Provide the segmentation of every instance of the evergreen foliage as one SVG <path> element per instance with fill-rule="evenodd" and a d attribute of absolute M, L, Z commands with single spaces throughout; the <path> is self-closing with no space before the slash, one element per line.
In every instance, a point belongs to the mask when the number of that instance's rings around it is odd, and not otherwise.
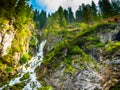
<path fill-rule="evenodd" d="M 91 7 L 94 20 L 98 19 L 97 18 L 97 7 L 95 3 L 94 2 L 93 0 L 92 3 Z"/>
<path fill-rule="evenodd" d="M 64 12 L 65 18 L 68 23 L 69 18 L 68 15 L 68 10 L 65 9 Z"/>
<path fill-rule="evenodd" d="M 75 22 L 80 23 L 86 23 L 87 25 L 91 24 L 95 24 L 93 23 L 98 22 L 102 20 L 103 19 L 105 19 L 115 15 L 118 15 L 120 12 L 120 1 L 118 0 L 112 0 L 111 2 L 108 0 L 99 0 L 98 3 L 98 5 L 96 5 L 94 1 L 91 2 L 91 6 L 90 4 L 85 5 L 83 2 L 83 4 L 79 6 L 78 11 L 77 9 L 74 16 L 74 14 L 71 7 L 67 8 L 69 9 L 64 9 L 60 6 L 57 11 L 51 14 L 48 14 L 48 16 L 45 14 L 46 12 L 42 10 L 41 13 L 39 11 L 35 10 L 34 13 L 34 20 L 36 23 L 37 28 L 41 27 L 41 29 L 46 28 L 53 29 L 57 29 L 61 27 L 64 27 L 74 22 L 75 24 Z"/>
<path fill-rule="evenodd" d="M 62 7 L 60 6 L 58 10 L 59 16 L 60 17 L 59 20 L 59 24 L 62 26 L 66 26 L 66 21 L 64 12 Z"/>
<path fill-rule="evenodd" d="M 76 12 L 76 21 L 78 22 L 82 22 L 83 15 L 82 14 L 82 7 L 80 5 L 79 8 Z"/>
<path fill-rule="evenodd" d="M 91 6 L 88 4 L 84 6 L 83 9 L 83 14 L 84 18 L 83 16 L 83 20 L 85 23 L 89 23 L 92 22 L 92 13 Z"/>
<path fill-rule="evenodd" d="M 40 28 L 44 28 L 46 24 L 47 20 L 46 11 L 44 11 L 42 10 L 39 16 L 40 18 L 39 17 L 40 23 Z"/>
<path fill-rule="evenodd" d="M 103 18 L 108 18 L 117 14 L 117 13 L 112 6 L 109 0 L 99 0 L 99 5 L 101 12 L 103 16 Z"/>
<path fill-rule="evenodd" d="M 112 4 L 113 9 L 114 7 L 115 12 L 116 12 L 120 13 L 120 0 L 111 0 Z"/>
<path fill-rule="evenodd" d="M 69 6 L 68 11 L 69 22 L 73 22 L 74 20 L 74 16 L 71 6 L 70 8 Z"/>

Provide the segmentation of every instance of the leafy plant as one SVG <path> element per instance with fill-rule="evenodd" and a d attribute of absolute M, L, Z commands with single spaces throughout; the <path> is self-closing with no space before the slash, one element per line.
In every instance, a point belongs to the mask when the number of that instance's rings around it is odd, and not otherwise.
<path fill-rule="evenodd" d="M 109 43 L 106 49 L 106 52 L 110 52 L 108 53 L 116 51 L 120 46 L 120 42 L 112 42 L 114 43 Z"/>
<path fill-rule="evenodd" d="M 5 68 L 6 72 L 10 72 L 14 69 L 12 67 L 8 66 L 6 66 L 6 70 Z"/>
<path fill-rule="evenodd" d="M 44 86 L 41 88 L 37 90 L 53 90 L 52 86 Z"/>
<path fill-rule="evenodd" d="M 74 46 L 69 49 L 70 51 L 67 53 L 74 54 L 80 54 L 81 53 L 81 49 L 77 46 Z"/>
<path fill-rule="evenodd" d="M 20 59 L 20 64 L 22 64 L 26 63 L 29 59 L 29 55 L 28 54 L 24 54 Z"/>
<path fill-rule="evenodd" d="M 105 45 L 106 44 L 99 42 L 101 43 L 99 43 L 95 46 L 100 47 L 104 47 Z"/>

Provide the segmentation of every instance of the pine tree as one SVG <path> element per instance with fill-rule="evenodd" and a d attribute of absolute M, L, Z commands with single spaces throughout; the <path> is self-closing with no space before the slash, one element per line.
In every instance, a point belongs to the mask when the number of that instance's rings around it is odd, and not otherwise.
<path fill-rule="evenodd" d="M 17 0 L 0 0 L 0 16 L 4 16 L 8 18 L 12 18 L 14 15 L 15 8 Z"/>
<path fill-rule="evenodd" d="M 78 22 L 82 22 L 82 17 L 83 19 L 82 12 L 82 7 L 80 5 L 78 10 L 77 10 L 75 14 L 76 16 L 76 21 Z"/>
<path fill-rule="evenodd" d="M 50 17 L 48 18 L 47 23 L 47 28 L 51 29 L 55 29 L 60 27 L 59 21 L 60 19 L 58 11 L 54 12 L 56 13 L 52 13 Z"/>
<path fill-rule="evenodd" d="M 40 26 L 41 29 L 45 27 L 47 20 L 47 18 L 46 11 L 42 10 L 39 16 Z"/>
<path fill-rule="evenodd" d="M 70 6 L 68 9 L 69 22 L 74 22 L 74 15 L 72 10 Z"/>
<path fill-rule="evenodd" d="M 65 18 L 67 22 L 69 21 L 69 17 L 68 10 L 65 9 L 64 12 Z"/>
<path fill-rule="evenodd" d="M 108 1 L 110 0 L 99 0 L 99 6 L 101 10 L 101 12 L 103 16 L 103 18 L 107 18 L 117 14 L 117 11 L 116 13 L 110 2 Z"/>
<path fill-rule="evenodd" d="M 59 24 L 62 26 L 66 26 L 66 21 L 64 13 L 63 8 L 60 6 L 58 10 L 59 16 L 60 17 L 59 20 Z"/>
<path fill-rule="evenodd" d="M 91 7 L 88 3 L 87 5 L 83 7 L 83 20 L 84 22 L 89 24 L 90 23 L 92 22 L 92 17 L 93 19 Z"/>
<path fill-rule="evenodd" d="M 97 7 L 95 3 L 94 2 L 93 0 L 92 3 L 91 7 L 94 20 L 98 19 L 97 18 Z"/>
<path fill-rule="evenodd" d="M 112 6 L 116 12 L 120 13 L 120 0 L 111 0 L 112 4 Z"/>

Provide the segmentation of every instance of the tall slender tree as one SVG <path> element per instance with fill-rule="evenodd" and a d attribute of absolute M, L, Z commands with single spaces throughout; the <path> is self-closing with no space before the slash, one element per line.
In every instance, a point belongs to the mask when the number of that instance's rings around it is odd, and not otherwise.
<path fill-rule="evenodd" d="M 112 4 L 112 6 L 116 12 L 120 13 L 120 0 L 111 0 Z"/>
<path fill-rule="evenodd" d="M 111 4 L 109 0 L 99 0 L 99 6 L 101 10 L 101 12 L 103 16 L 103 18 L 107 18 L 117 14 L 117 12 L 115 12 L 115 11 Z"/>
<path fill-rule="evenodd" d="M 0 16 L 5 16 L 9 18 L 13 17 L 14 15 L 15 8 L 17 1 L 18 0 L 0 0 Z"/>
<path fill-rule="evenodd" d="M 91 7 L 94 19 L 98 18 L 97 17 L 97 7 L 94 1 L 92 1 Z"/>
<path fill-rule="evenodd" d="M 69 15 L 68 10 L 65 9 L 64 12 L 65 18 L 68 23 L 69 20 Z"/>
<path fill-rule="evenodd" d="M 82 7 L 80 5 L 78 10 L 77 10 L 75 14 L 76 16 L 76 21 L 78 22 L 82 22 L 82 17 L 83 19 L 82 12 Z"/>
<path fill-rule="evenodd" d="M 84 6 L 83 9 L 83 20 L 84 22 L 89 24 L 90 23 L 92 22 L 92 17 L 93 19 L 92 13 L 91 6 L 88 4 Z"/>
<path fill-rule="evenodd" d="M 40 26 L 41 29 L 45 27 L 46 26 L 47 18 L 46 11 L 42 10 L 39 16 Z"/>
<path fill-rule="evenodd" d="M 74 15 L 71 7 L 68 8 L 69 21 L 70 22 L 74 22 Z"/>
<path fill-rule="evenodd" d="M 64 11 L 62 7 L 60 6 L 58 10 L 59 16 L 60 17 L 59 20 L 59 24 L 62 26 L 66 26 L 66 21 Z"/>

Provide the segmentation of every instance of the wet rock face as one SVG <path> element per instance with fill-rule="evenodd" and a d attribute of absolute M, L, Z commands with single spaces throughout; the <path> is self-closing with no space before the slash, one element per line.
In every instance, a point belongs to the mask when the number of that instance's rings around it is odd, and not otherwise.
<path fill-rule="evenodd" d="M 89 45 L 93 45 L 93 43 L 87 42 L 84 43 L 80 45 L 80 46 L 87 55 L 94 60 L 96 60 L 98 65 L 99 65 L 99 70 L 98 70 L 90 65 L 88 65 L 92 63 L 87 64 L 85 67 L 82 67 L 85 64 L 81 63 L 82 59 L 82 56 L 77 55 L 77 56 L 74 55 L 71 60 L 72 60 L 72 65 L 70 65 L 74 68 L 72 73 L 66 73 L 67 65 L 64 64 L 63 59 L 57 58 L 63 56 L 58 56 L 52 59 L 55 59 L 56 63 L 60 61 L 61 61 L 59 64 L 60 66 L 56 68 L 53 69 L 52 67 L 52 63 L 47 66 L 45 66 L 45 68 L 47 67 L 44 77 L 42 79 L 46 84 L 47 85 L 51 85 L 56 90 L 109 90 L 117 87 L 114 86 L 117 85 L 118 85 L 119 88 L 120 76 L 120 48 L 119 48 L 112 53 L 106 52 L 106 49 L 110 41 L 110 43 L 112 43 L 120 41 L 120 27 L 119 25 L 115 27 L 117 28 L 111 29 L 113 28 L 106 28 L 105 30 L 101 30 L 97 32 L 92 34 L 93 36 L 96 35 L 100 42 L 106 44 L 102 47 L 98 47 L 94 45 L 93 47 L 89 48 L 88 47 Z M 49 38 L 49 42 L 47 42 L 48 48 L 52 42 L 52 44 L 52 48 L 50 49 L 48 49 L 48 51 L 52 50 L 55 44 L 58 43 L 56 41 L 61 41 L 62 39 L 57 40 L 55 36 L 54 39 Z M 80 66 L 81 67 L 83 68 L 81 70 Z M 56 43 L 53 43 L 54 42 L 56 42 Z M 78 60 L 77 62 L 75 61 Z M 72 72 L 72 69 L 71 70 Z"/>
<path fill-rule="evenodd" d="M 0 56 L 3 56 L 7 54 L 8 52 L 8 48 L 12 47 L 11 46 L 11 44 L 13 40 L 15 35 L 14 31 L 14 27 L 12 26 L 7 25 L 9 24 L 4 24 L 0 26 L 1 31 L 0 32 Z M 3 28 L 3 26 L 4 26 L 4 27 Z"/>
<path fill-rule="evenodd" d="M 46 48 L 46 52 L 48 52 L 53 49 L 55 44 L 60 41 L 62 40 L 62 36 L 60 35 L 55 35 L 50 33 L 49 35 L 48 33 L 47 39 Z"/>
<path fill-rule="evenodd" d="M 114 39 L 112 40 L 115 40 L 120 41 L 120 29 L 119 31 L 115 36 L 114 34 Z"/>
<path fill-rule="evenodd" d="M 84 67 L 82 63 L 80 63 L 81 59 L 82 59 L 81 56 L 77 55 L 75 56 L 73 56 L 72 59 L 73 59 L 72 61 L 72 65 L 75 70 L 75 73 L 74 71 L 71 73 L 65 73 L 67 68 L 65 64 L 64 66 L 64 63 L 61 63 L 59 67 L 54 70 L 53 70 L 49 68 L 48 69 L 47 73 L 46 73 L 44 78 L 43 78 L 47 85 L 51 85 L 53 86 L 55 90 L 91 90 L 100 89 L 102 88 L 100 83 L 98 82 L 101 82 L 103 77 L 94 69 L 91 68 L 91 65 L 87 65 L 87 67 Z M 76 59 L 78 60 L 76 64 Z M 80 68 L 83 66 L 83 69 Z"/>
<path fill-rule="evenodd" d="M 120 33 L 120 26 L 118 26 L 114 29 L 110 29 L 112 28 L 105 29 L 105 30 L 98 33 L 97 36 L 98 38 L 99 36 L 100 41 L 103 43 L 112 42 L 110 41 L 118 40 L 119 42 L 120 38 L 120 35 L 119 37 Z"/>
<path fill-rule="evenodd" d="M 14 38 L 14 32 L 10 31 L 9 33 L 5 33 L 3 37 L 4 38 L 0 38 L 2 39 L 1 46 L 0 51 L 1 49 L 1 56 L 3 56 L 7 54 L 7 50 L 10 46 L 11 48 L 11 44 Z"/>
<path fill-rule="evenodd" d="M 13 61 L 12 66 L 16 67 L 18 65 L 21 55 L 21 53 L 17 52 L 15 53 L 14 53 L 13 57 Z"/>

